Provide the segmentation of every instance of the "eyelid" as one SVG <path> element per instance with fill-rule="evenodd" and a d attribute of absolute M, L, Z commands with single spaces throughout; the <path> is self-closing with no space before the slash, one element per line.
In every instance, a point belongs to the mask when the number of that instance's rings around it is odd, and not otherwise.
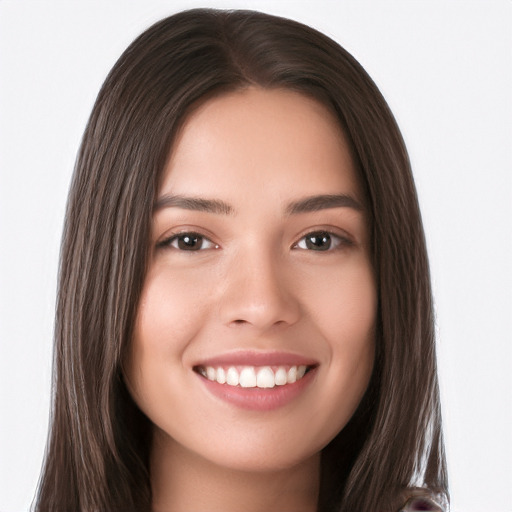
<path fill-rule="evenodd" d="M 295 249 L 307 251 L 311 251 L 312 250 L 305 247 L 299 247 L 299 244 L 308 236 L 323 233 L 328 234 L 332 239 L 336 239 L 337 243 L 332 247 L 324 251 L 317 251 L 320 252 L 331 252 L 344 247 L 354 246 L 356 243 L 355 241 L 349 234 L 340 232 L 340 229 L 336 229 L 332 227 L 318 227 L 320 228 L 309 229 L 293 244 L 292 249 Z"/>
<path fill-rule="evenodd" d="M 184 228 L 176 231 L 172 231 L 164 236 L 161 240 L 156 243 L 156 248 L 170 248 L 177 251 L 184 252 L 198 252 L 211 249 L 218 249 L 219 245 L 213 241 L 212 241 L 210 236 L 207 236 L 197 230 Z M 174 246 L 171 244 L 175 241 L 181 236 L 185 236 L 186 235 L 194 236 L 200 238 L 204 241 L 208 242 L 210 246 L 205 248 L 201 247 L 200 249 L 187 251 Z"/>
<path fill-rule="evenodd" d="M 178 228 L 166 233 L 156 244 L 156 248 L 170 248 L 182 252 L 198 252 L 211 249 L 217 249 L 221 247 L 213 240 L 213 236 L 204 234 L 203 230 L 192 227 L 184 227 Z M 309 235 L 324 233 L 328 235 L 337 242 L 331 247 L 322 252 L 331 252 L 341 248 L 356 245 L 356 242 L 352 236 L 339 228 L 331 226 L 321 226 L 313 228 L 308 228 L 290 248 L 308 251 L 312 250 L 304 247 L 299 247 L 299 244 Z M 199 237 L 204 241 L 208 242 L 208 247 L 187 251 L 171 245 L 179 236 L 189 235 Z"/>

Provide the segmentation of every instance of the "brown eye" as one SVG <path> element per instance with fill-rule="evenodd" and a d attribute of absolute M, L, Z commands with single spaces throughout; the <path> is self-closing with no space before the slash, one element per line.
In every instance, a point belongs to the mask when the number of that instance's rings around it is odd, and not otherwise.
<path fill-rule="evenodd" d="M 196 250 L 200 250 L 203 244 L 203 238 L 200 236 L 192 234 L 186 234 L 180 235 L 176 238 L 176 245 L 178 249 L 183 250 L 188 250 L 192 251 Z"/>
<path fill-rule="evenodd" d="M 305 237 L 306 247 L 309 249 L 314 250 L 323 251 L 327 250 L 331 248 L 332 242 L 331 236 L 327 233 L 318 233 L 314 234 L 310 234 Z"/>
<path fill-rule="evenodd" d="M 169 238 L 160 243 L 158 247 L 168 247 L 182 251 L 197 251 L 215 248 L 217 248 L 217 245 L 207 238 L 197 233 L 180 233 Z"/>
<path fill-rule="evenodd" d="M 335 249 L 344 243 L 348 245 L 349 241 L 326 231 L 317 231 L 306 234 L 295 246 L 295 248 L 307 250 L 320 251 L 327 251 Z"/>

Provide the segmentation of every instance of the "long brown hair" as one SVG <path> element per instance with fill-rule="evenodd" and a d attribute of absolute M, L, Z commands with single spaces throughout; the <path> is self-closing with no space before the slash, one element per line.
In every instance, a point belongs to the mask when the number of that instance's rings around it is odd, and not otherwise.
<path fill-rule="evenodd" d="M 124 385 L 120 364 L 132 337 L 134 321 L 145 273 L 154 198 L 175 133 L 194 104 L 209 97 L 250 86 L 291 89 L 316 98 L 334 112 L 351 145 L 368 206 L 372 238 L 372 255 L 379 296 L 376 365 L 369 388 L 352 420 L 323 451 L 319 511 L 375 512 L 393 510 L 403 489 L 415 485 L 447 497 L 447 481 L 441 429 L 429 269 L 420 214 L 408 157 L 400 132 L 386 102 L 369 76 L 352 56 L 325 35 L 296 22 L 256 12 L 240 11 L 190 10 L 164 19 L 139 36 L 118 60 L 99 93 L 82 142 L 69 195 L 61 257 L 56 327 L 52 421 L 46 456 L 35 507 L 38 512 L 149 511 L 152 503 L 148 465 L 151 423 L 135 406 Z"/>

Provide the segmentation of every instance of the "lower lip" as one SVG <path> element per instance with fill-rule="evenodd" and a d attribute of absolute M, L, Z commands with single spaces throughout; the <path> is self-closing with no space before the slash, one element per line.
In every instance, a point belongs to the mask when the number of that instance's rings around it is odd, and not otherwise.
<path fill-rule="evenodd" d="M 226 402 L 242 409 L 258 411 L 271 411 L 287 405 L 304 392 L 311 383 L 316 373 L 317 367 L 310 370 L 300 379 L 294 383 L 273 387 L 275 388 L 245 388 L 238 386 L 230 386 L 226 384 L 220 384 L 215 381 L 211 381 L 198 374 L 198 376 L 202 381 L 206 387 L 212 394 Z"/>

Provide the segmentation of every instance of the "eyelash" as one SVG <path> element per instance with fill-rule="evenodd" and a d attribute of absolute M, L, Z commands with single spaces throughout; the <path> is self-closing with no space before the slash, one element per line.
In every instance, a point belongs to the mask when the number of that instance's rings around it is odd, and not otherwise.
<path fill-rule="evenodd" d="M 353 241 L 346 237 L 335 234 L 327 230 L 317 230 L 308 232 L 295 243 L 292 248 L 306 251 L 322 252 L 330 252 L 354 245 Z M 219 246 L 200 233 L 189 231 L 174 234 L 157 244 L 157 248 L 169 248 L 185 252 L 197 252 L 209 249 L 218 249 Z M 188 244 L 186 238 L 201 242 L 201 247 L 199 248 L 190 247 L 186 248 L 179 246 L 180 242 Z M 319 247 L 318 243 L 329 243 L 328 248 L 322 248 Z M 204 243 L 210 244 L 208 247 L 202 247 Z M 318 246 L 319 250 L 315 251 L 314 246 Z M 314 239 L 318 240 L 317 244 Z M 310 242 L 308 245 L 308 238 Z"/>
<path fill-rule="evenodd" d="M 201 246 L 204 241 L 208 243 L 212 246 L 206 249 L 215 249 L 219 248 L 219 246 L 206 237 L 196 232 L 189 232 L 187 231 L 174 234 L 158 243 L 156 248 L 169 248 L 186 252 L 197 252 L 200 250 L 206 250 L 203 248 L 199 249 L 187 248 L 189 249 L 180 248 L 179 245 L 180 241 L 187 243 L 185 239 L 188 238 L 192 239 L 201 240 Z"/>
<path fill-rule="evenodd" d="M 308 248 L 308 238 L 313 245 L 318 245 L 311 239 L 319 239 L 328 242 L 329 244 L 327 248 L 320 248 L 316 252 L 329 252 L 339 250 L 354 245 L 353 241 L 347 237 L 336 234 L 327 230 L 318 230 L 314 231 L 311 231 L 304 235 L 298 242 L 294 244 L 293 249 L 310 250 L 314 251 L 310 243 Z M 305 245 L 305 247 L 300 247 L 301 243 Z"/>

